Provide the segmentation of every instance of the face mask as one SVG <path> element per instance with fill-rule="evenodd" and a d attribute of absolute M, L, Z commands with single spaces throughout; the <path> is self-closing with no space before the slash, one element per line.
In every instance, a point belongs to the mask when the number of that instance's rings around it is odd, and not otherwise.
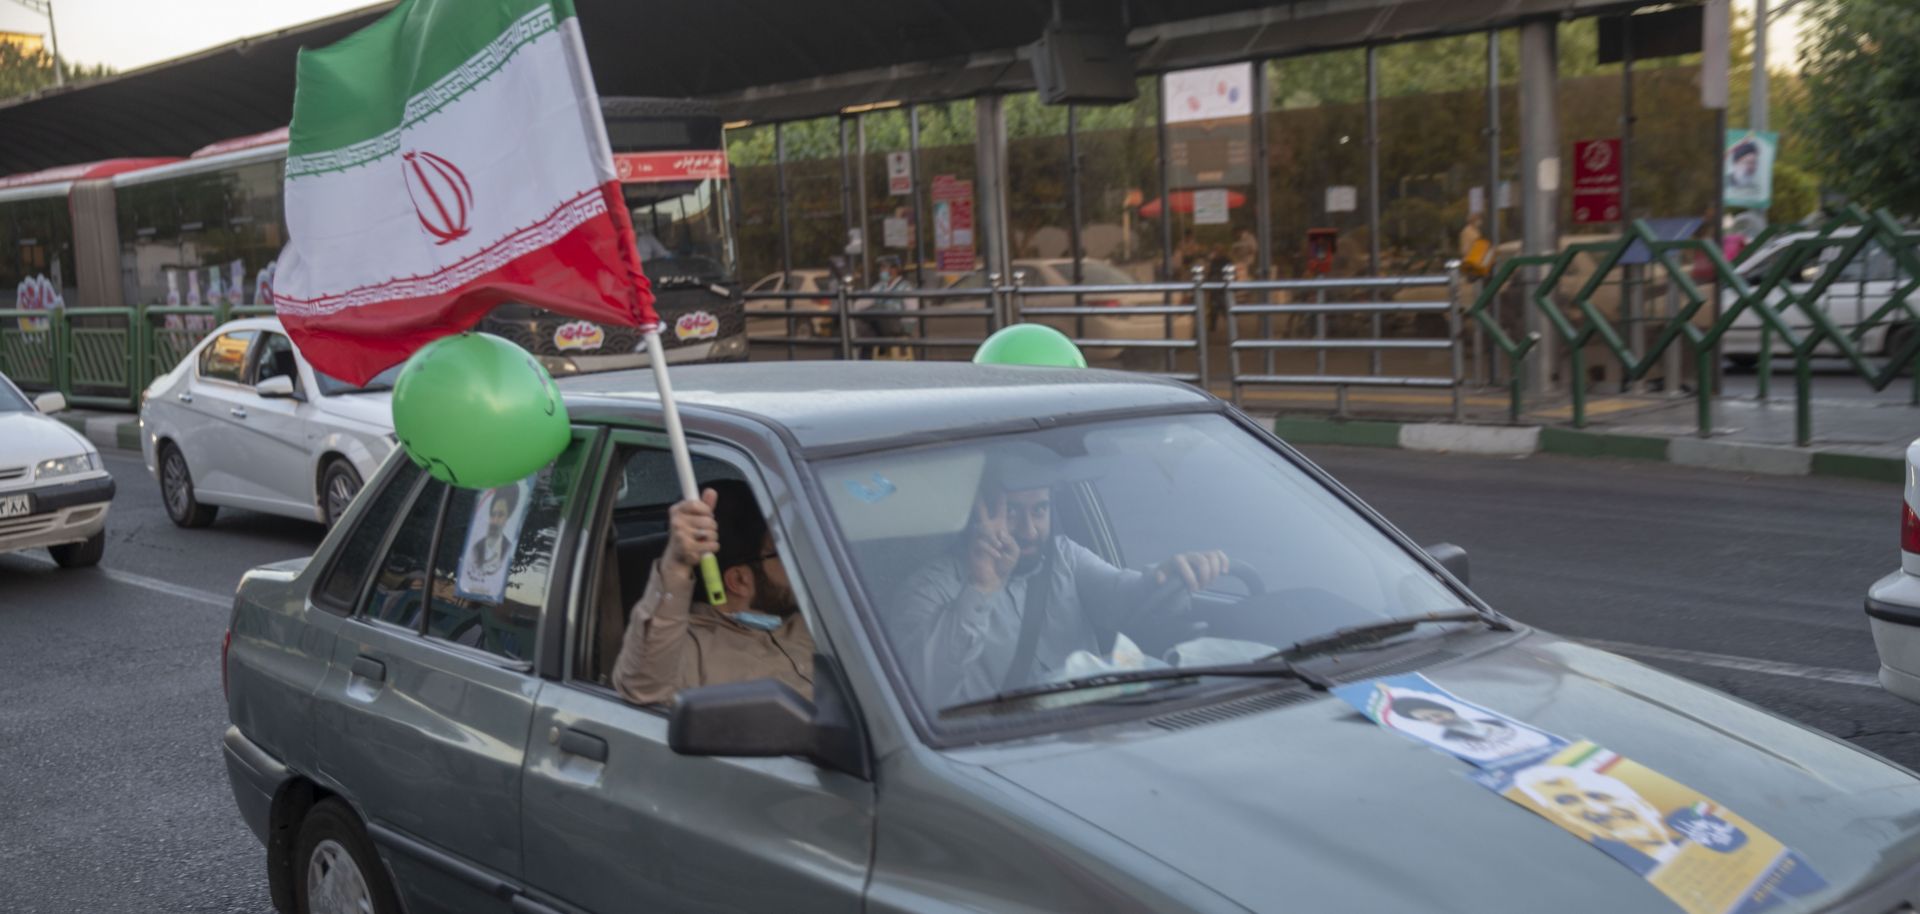
<path fill-rule="evenodd" d="M 779 628 L 782 622 L 781 618 L 773 615 L 750 610 L 740 610 L 732 614 L 731 618 L 743 626 L 754 630 L 771 632 Z"/>

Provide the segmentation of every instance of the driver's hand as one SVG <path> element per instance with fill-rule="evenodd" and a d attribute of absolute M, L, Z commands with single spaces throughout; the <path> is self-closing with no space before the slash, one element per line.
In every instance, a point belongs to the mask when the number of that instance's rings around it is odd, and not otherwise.
<path fill-rule="evenodd" d="M 1020 556 L 1020 547 L 1007 529 L 1004 498 L 996 500 L 981 500 L 976 502 L 971 535 L 967 552 L 967 567 L 970 584 L 984 593 L 996 593 L 1004 587 Z"/>
<path fill-rule="evenodd" d="M 698 565 L 702 556 L 715 553 L 719 546 L 717 523 L 714 514 L 714 507 L 717 502 L 717 491 L 707 488 L 699 501 L 684 500 L 671 507 L 669 523 L 669 541 L 662 563 L 663 570 L 672 571 L 687 571 Z"/>
<path fill-rule="evenodd" d="M 1156 570 L 1156 583 L 1163 584 L 1170 580 L 1183 580 L 1190 593 L 1205 589 L 1217 578 L 1229 570 L 1228 558 L 1222 551 L 1212 551 L 1183 553 L 1175 556 L 1164 563 Z"/>

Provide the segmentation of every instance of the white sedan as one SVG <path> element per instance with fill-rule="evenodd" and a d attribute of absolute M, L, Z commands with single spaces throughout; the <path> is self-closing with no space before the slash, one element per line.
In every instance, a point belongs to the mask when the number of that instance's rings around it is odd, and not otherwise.
<path fill-rule="evenodd" d="M 318 521 L 331 527 L 394 445 L 390 393 L 397 366 L 360 388 L 313 371 L 275 318 L 255 318 L 227 322 L 198 344 L 175 368 L 153 382 L 142 397 L 141 442 L 147 468 L 158 480 L 169 517 L 181 527 L 202 527 L 212 522 L 219 506 L 229 506 Z"/>
<path fill-rule="evenodd" d="M 6 376 L 0 376 L 0 553 L 45 547 L 59 566 L 71 568 L 97 565 L 104 554 L 106 517 L 116 487 L 92 442 L 47 414 L 65 409 L 65 399 L 59 392 L 44 393 L 31 402 Z"/>
<path fill-rule="evenodd" d="M 1879 682 L 1892 694 L 1920 703 L 1920 439 L 1908 447 L 1901 527 L 1901 567 L 1871 586 L 1865 606 L 1881 663 Z"/>

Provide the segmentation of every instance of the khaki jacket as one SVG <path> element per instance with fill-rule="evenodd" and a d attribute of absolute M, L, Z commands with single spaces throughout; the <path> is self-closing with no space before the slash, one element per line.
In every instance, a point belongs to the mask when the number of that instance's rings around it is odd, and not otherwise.
<path fill-rule="evenodd" d="M 666 703 L 682 688 L 772 678 L 788 685 L 810 700 L 814 643 L 804 620 L 797 611 L 772 632 L 748 628 L 704 603 L 692 602 L 692 585 L 668 591 L 656 561 L 646 592 L 633 608 L 613 671 L 613 685 L 627 700 L 640 704 Z"/>

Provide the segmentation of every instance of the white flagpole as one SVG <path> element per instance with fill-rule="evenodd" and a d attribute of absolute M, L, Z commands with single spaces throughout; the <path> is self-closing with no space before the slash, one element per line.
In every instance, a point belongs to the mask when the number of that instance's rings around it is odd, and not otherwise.
<path fill-rule="evenodd" d="M 690 454 L 670 382 L 664 350 L 657 327 L 645 330 L 644 339 L 662 407 L 662 415 L 683 497 L 687 500 L 700 500 L 700 494 L 691 463 Z M 721 582 L 716 558 L 713 554 L 702 555 L 700 562 L 701 576 L 706 587 L 709 605 L 720 606 L 725 604 L 725 592 Z"/>

